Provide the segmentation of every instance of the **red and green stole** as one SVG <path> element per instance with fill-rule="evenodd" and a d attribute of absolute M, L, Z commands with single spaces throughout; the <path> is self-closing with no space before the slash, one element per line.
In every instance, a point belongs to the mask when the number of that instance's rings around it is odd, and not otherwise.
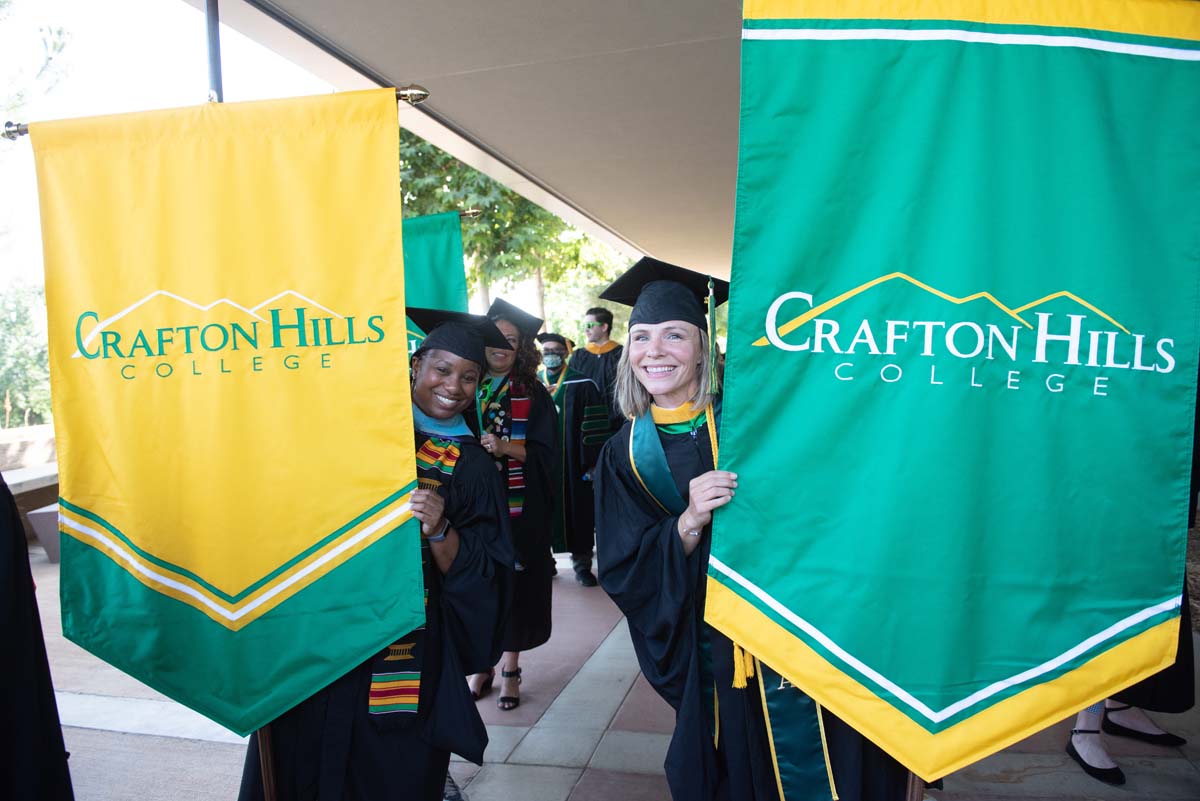
<path fill-rule="evenodd" d="M 529 395 L 521 386 L 510 383 L 508 375 L 498 379 L 487 378 L 481 385 L 478 398 L 477 411 L 481 434 L 491 433 L 504 440 L 522 445 L 526 438 L 526 430 L 531 402 Z M 496 460 L 498 469 L 505 470 L 510 519 L 519 517 L 523 511 L 525 491 L 524 464 L 514 459 L 502 457 Z"/>

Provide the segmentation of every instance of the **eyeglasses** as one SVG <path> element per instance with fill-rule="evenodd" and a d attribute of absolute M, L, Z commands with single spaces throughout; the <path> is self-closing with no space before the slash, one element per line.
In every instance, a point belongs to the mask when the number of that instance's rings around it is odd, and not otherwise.
<path fill-rule="evenodd" d="M 599 322 L 591 321 L 584 324 L 584 329 L 590 329 L 604 325 L 604 324 Z"/>

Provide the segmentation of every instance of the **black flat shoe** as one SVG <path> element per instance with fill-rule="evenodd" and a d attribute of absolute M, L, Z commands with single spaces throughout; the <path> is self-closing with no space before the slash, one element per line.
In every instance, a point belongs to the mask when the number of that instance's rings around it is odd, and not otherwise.
<path fill-rule="evenodd" d="M 593 587 L 597 586 L 598 582 L 596 578 L 590 570 L 585 571 L 577 571 L 575 577 L 577 582 L 584 587 Z"/>
<path fill-rule="evenodd" d="M 1117 786 L 1124 785 L 1126 781 L 1125 775 L 1119 767 L 1107 768 L 1100 768 L 1090 765 L 1081 757 L 1069 738 L 1065 751 L 1089 776 L 1107 784 Z M 1073 730 L 1071 734 L 1080 733 L 1098 733 L 1098 730 Z"/>
<path fill-rule="evenodd" d="M 1101 725 L 1103 732 L 1110 735 L 1132 739 L 1151 744 L 1166 747 L 1181 747 L 1187 743 L 1186 739 L 1170 733 L 1165 732 L 1157 734 L 1150 734 L 1126 727 L 1109 719 L 1106 709 Z"/>

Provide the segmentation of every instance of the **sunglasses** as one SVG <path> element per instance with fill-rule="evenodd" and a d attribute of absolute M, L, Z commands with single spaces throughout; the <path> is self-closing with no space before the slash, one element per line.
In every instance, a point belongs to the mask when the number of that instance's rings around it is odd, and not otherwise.
<path fill-rule="evenodd" d="M 597 322 L 587 322 L 583 325 L 585 329 L 590 329 L 604 325 L 603 323 Z"/>

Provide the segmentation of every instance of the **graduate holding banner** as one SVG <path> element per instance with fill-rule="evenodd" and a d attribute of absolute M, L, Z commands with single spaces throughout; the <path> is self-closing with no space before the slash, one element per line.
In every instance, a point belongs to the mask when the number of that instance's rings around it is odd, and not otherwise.
<path fill-rule="evenodd" d="M 645 257 L 603 293 L 602 298 L 633 306 L 626 346 L 617 372 L 616 399 L 628 421 L 604 447 L 596 473 L 596 527 L 601 584 L 626 616 L 642 674 L 676 712 L 676 724 L 664 767 L 674 801 L 830 801 L 895 801 L 905 796 L 908 772 L 716 629 L 704 622 L 712 513 L 734 503 L 740 476 L 716 468 L 721 401 L 703 299 L 713 285 L 709 311 L 726 298 L 727 283 Z M 771 553 L 775 534 L 787 531 L 782 520 L 761 531 L 757 549 Z"/>
<path fill-rule="evenodd" d="M 985 757 L 1155 673 L 1175 661 L 1179 641 L 1200 302 L 1200 206 L 1195 202 L 1200 153 L 1200 3 L 1117 0 L 1089 3 L 745 0 L 738 184 L 720 467 L 739 476 L 738 498 L 715 517 L 705 614 L 708 621 L 923 777 L 936 778 Z"/>
<path fill-rule="evenodd" d="M 509 348 L 497 329 L 483 317 L 408 307 L 408 316 L 429 334 L 412 358 L 412 393 L 419 489 L 413 493 L 412 508 L 421 523 L 421 548 L 426 614 L 423 623 L 271 723 L 276 785 L 280 801 L 305 799 L 437 801 L 442 798 L 450 752 L 481 764 L 488 736 L 461 676 L 486 669 L 498 659 L 512 584 L 513 562 L 504 489 L 489 458 L 466 425 L 462 412 L 473 411 L 475 390 L 485 368 L 484 347 Z M 247 751 L 240 800 L 253 801 L 264 797 L 258 738 Z"/>

